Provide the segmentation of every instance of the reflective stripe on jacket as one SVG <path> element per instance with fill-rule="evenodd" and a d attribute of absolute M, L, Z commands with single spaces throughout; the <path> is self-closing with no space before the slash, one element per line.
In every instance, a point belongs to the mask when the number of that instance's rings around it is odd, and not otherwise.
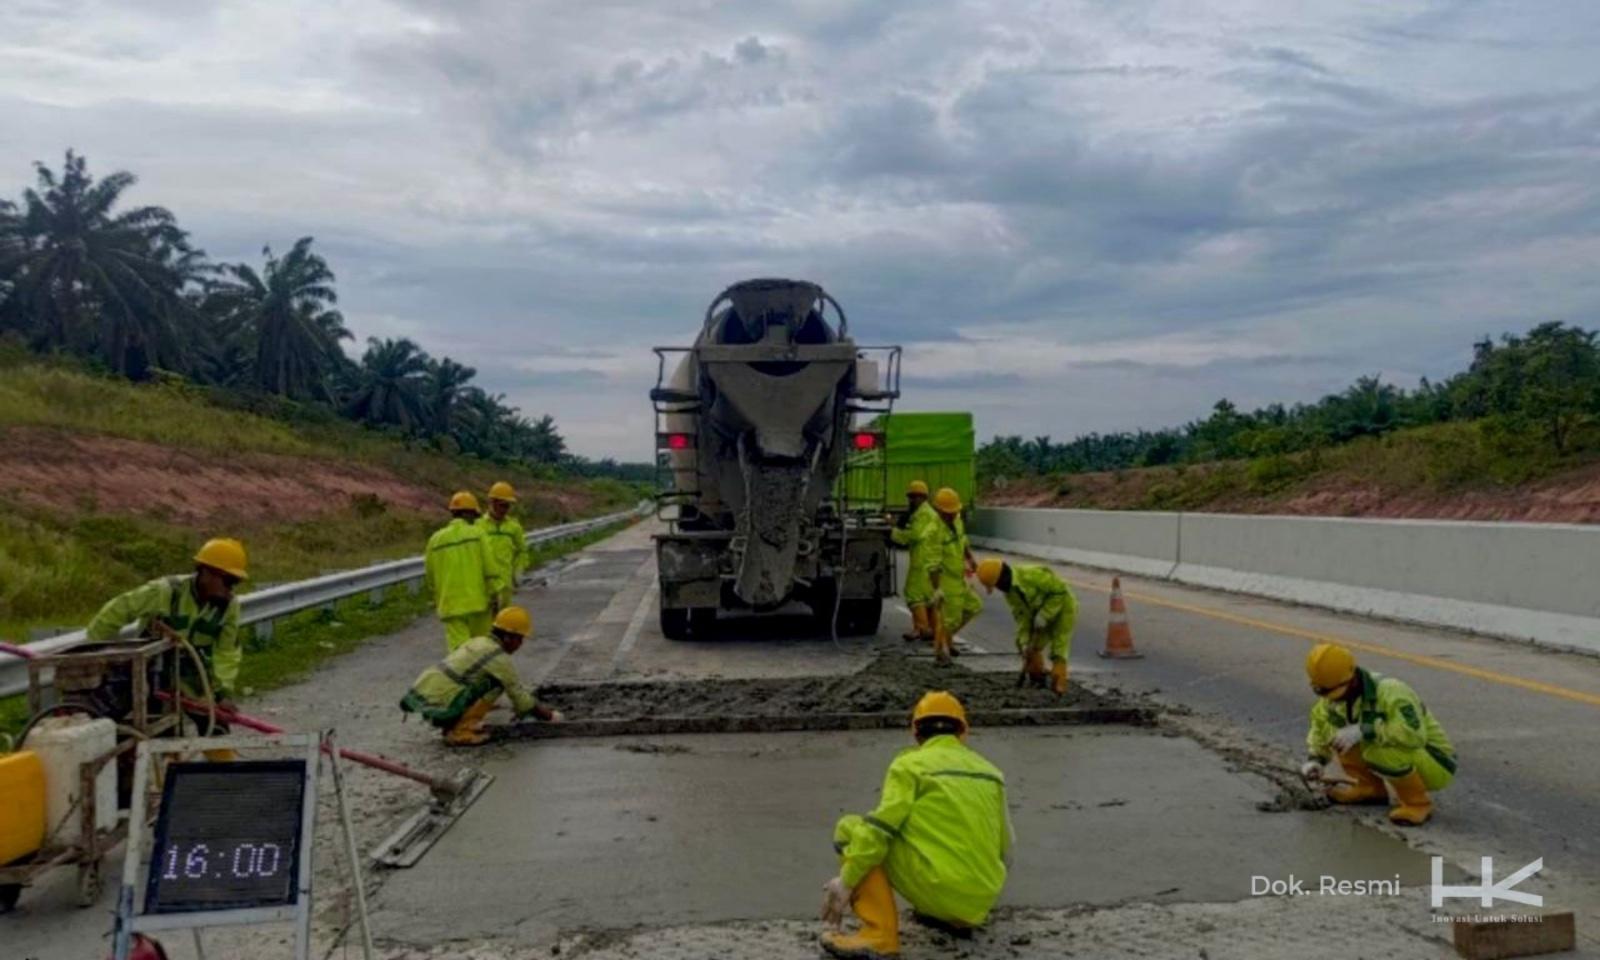
<path fill-rule="evenodd" d="M 125 625 L 138 621 L 140 633 L 148 633 L 150 622 L 158 618 L 190 642 L 206 664 L 214 696 L 220 699 L 228 698 L 236 689 L 243 655 L 239 637 L 239 599 L 235 595 L 224 608 L 200 604 L 194 593 L 194 574 L 158 578 L 108 601 L 91 621 L 86 630 L 87 639 L 94 642 L 104 642 L 114 639 Z M 193 671 L 185 661 L 185 670 Z"/>
<path fill-rule="evenodd" d="M 1328 761 L 1333 755 L 1332 740 L 1340 728 L 1352 723 L 1360 724 L 1363 745 L 1410 750 L 1425 750 L 1453 773 L 1455 768 L 1455 751 L 1442 726 L 1408 685 L 1397 678 L 1387 677 L 1358 668 L 1354 682 L 1361 684 L 1358 696 L 1349 702 L 1332 702 L 1319 697 L 1312 706 L 1307 741 L 1310 756 L 1321 761 Z"/>
<path fill-rule="evenodd" d="M 891 537 L 894 543 L 908 548 L 907 569 L 903 597 L 909 605 L 926 605 L 933 591 L 928 573 L 942 542 L 940 531 L 942 523 L 936 511 L 924 501 L 912 514 L 905 527 L 891 530 Z"/>

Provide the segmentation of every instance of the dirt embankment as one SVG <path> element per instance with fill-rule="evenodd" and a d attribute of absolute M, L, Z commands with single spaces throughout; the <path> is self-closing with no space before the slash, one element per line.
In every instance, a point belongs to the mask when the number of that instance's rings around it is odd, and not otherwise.
<path fill-rule="evenodd" d="M 352 462 L 247 452 L 226 457 L 133 440 L 28 427 L 0 429 L 0 497 L 45 510 L 84 510 L 100 513 L 145 515 L 191 526 L 221 516 L 238 523 L 301 520 L 348 508 L 353 498 L 375 497 L 391 507 L 437 513 L 441 510 L 440 491 L 401 478 L 381 468 Z M 535 496 L 555 504 L 559 515 L 580 514 L 589 505 L 580 491 L 542 491 Z"/>
<path fill-rule="evenodd" d="M 1000 506 L 1123 510 L 1146 509 L 1179 509 L 1221 513 L 1600 524 L 1600 467 L 1599 463 L 1578 467 L 1535 482 L 1512 487 L 1489 486 L 1438 492 L 1395 488 L 1353 469 L 1306 477 L 1274 493 L 1257 493 L 1226 475 L 1232 470 L 1242 478 L 1246 470 L 1239 464 L 1200 464 L 1179 469 L 1164 467 L 1019 479 L 982 493 L 983 503 Z"/>

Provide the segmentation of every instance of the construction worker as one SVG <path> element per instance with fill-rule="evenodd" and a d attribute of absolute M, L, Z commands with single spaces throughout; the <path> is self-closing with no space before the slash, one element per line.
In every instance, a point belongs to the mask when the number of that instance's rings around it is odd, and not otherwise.
<path fill-rule="evenodd" d="M 887 771 L 877 808 L 868 816 L 846 815 L 835 825 L 834 845 L 842 860 L 839 874 L 825 884 L 822 919 L 830 929 L 822 935 L 822 948 L 836 957 L 879 958 L 899 955 L 898 922 L 894 891 L 909 901 L 917 918 L 955 933 L 967 932 L 985 922 L 1007 879 L 1007 856 L 1012 841 L 1004 779 L 999 770 L 965 743 L 969 729 L 963 705 L 949 692 L 935 691 L 924 694 L 913 711 L 912 732 L 918 745 L 898 753 Z M 862 924 L 858 933 L 848 936 L 839 929 L 847 906 Z"/>
<path fill-rule="evenodd" d="M 1066 692 L 1070 649 L 1078 610 L 1076 595 L 1060 576 L 1046 566 L 1031 564 L 1010 564 L 992 556 L 977 564 L 977 579 L 990 594 L 997 588 L 1003 593 L 1017 626 L 1016 646 L 1022 659 L 1021 681 L 1040 687 L 1046 686 L 1044 655 L 1047 646 L 1052 662 L 1048 684 L 1058 696 Z"/>
<path fill-rule="evenodd" d="M 1456 753 L 1440 724 L 1408 684 L 1358 667 L 1351 652 L 1338 644 L 1321 643 L 1312 648 L 1306 661 L 1307 676 L 1317 699 L 1312 707 L 1307 741 L 1309 757 L 1300 770 L 1307 782 L 1331 784 L 1326 791 L 1329 799 L 1340 804 L 1388 802 L 1390 790 L 1394 798 L 1388 819 L 1400 825 L 1422 825 L 1432 813 L 1431 791 L 1441 790 L 1453 780 L 1457 767 Z M 1326 777 L 1325 766 L 1336 755 L 1344 778 Z"/>
<path fill-rule="evenodd" d="M 943 487 L 936 492 L 932 501 L 940 520 L 935 550 L 931 552 L 926 564 L 932 589 L 930 601 L 934 611 L 934 653 L 939 663 L 947 663 L 955 653 L 954 641 L 959 632 L 981 612 L 982 600 L 966 583 L 965 576 L 975 566 L 961 515 L 962 503 L 959 495 L 953 488 Z"/>
<path fill-rule="evenodd" d="M 483 528 L 477 524 L 480 511 L 476 497 L 468 491 L 459 491 L 450 498 L 449 507 L 453 520 L 430 537 L 425 554 L 426 578 L 435 597 L 437 614 L 444 626 L 447 649 L 453 651 L 475 636 L 483 636 L 488 632 L 493 614 L 490 606 L 504 587 L 490 555 L 490 547 Z"/>
<path fill-rule="evenodd" d="M 935 634 L 930 607 L 932 588 L 929 573 L 935 551 L 939 544 L 941 522 L 937 513 L 928 502 L 929 488 L 923 480 L 914 480 L 907 487 L 908 510 L 900 525 L 890 532 L 893 543 L 908 548 L 907 568 L 903 594 L 912 616 L 912 631 L 902 635 L 906 641 L 921 639 L 932 642 Z"/>
<path fill-rule="evenodd" d="M 496 610 L 509 606 L 517 583 L 527 564 L 526 535 L 521 523 L 509 513 L 517 500 L 513 486 L 504 481 L 498 481 L 491 486 L 489 492 L 489 512 L 478 521 L 488 538 L 489 555 L 494 574 L 501 579 L 501 589 L 494 598 Z"/>
<path fill-rule="evenodd" d="M 232 709 L 243 655 L 239 637 L 239 603 L 233 589 L 248 577 L 245 547 L 236 539 L 218 538 L 207 541 L 194 556 L 194 573 L 159 578 L 118 596 L 106 603 L 89 623 L 85 635 L 90 642 L 106 642 L 115 639 L 123 627 L 137 621 L 142 635 L 186 641 L 198 655 L 206 672 L 205 684 L 199 683 L 187 658 L 179 662 L 185 695 L 203 700 L 207 684 L 216 706 Z M 226 726 L 217 720 L 211 727 L 214 732 L 225 732 Z"/>
<path fill-rule="evenodd" d="M 479 745 L 489 740 L 483 721 L 503 693 L 509 698 L 517 718 L 532 715 L 545 722 L 561 721 L 561 713 L 539 703 L 521 683 L 509 656 L 519 650 L 532 628 L 530 615 L 523 607 L 509 605 L 496 614 L 488 636 L 477 636 L 451 651 L 442 662 L 423 671 L 399 703 L 405 713 L 417 713 L 444 732 L 445 741 L 452 745 Z"/>

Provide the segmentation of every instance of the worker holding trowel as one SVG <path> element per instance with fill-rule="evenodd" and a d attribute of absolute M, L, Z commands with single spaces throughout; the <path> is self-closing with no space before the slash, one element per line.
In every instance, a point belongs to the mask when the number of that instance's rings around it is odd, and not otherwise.
<path fill-rule="evenodd" d="M 1432 816 L 1431 792 L 1449 786 L 1457 770 L 1456 752 L 1440 724 L 1406 683 L 1359 668 L 1350 650 L 1334 643 L 1319 643 L 1309 653 L 1305 668 L 1317 699 L 1312 706 L 1307 740 L 1309 755 L 1300 772 L 1309 783 L 1328 784 L 1327 799 L 1340 804 L 1382 803 L 1394 795 L 1388 819 L 1402 825 L 1422 825 Z M 1344 777 L 1329 777 L 1325 767 L 1336 756 Z"/>
<path fill-rule="evenodd" d="M 953 488 L 943 487 L 933 496 L 933 504 L 940 520 L 937 531 L 936 548 L 926 560 L 932 591 L 930 598 L 935 628 L 934 647 L 935 658 L 940 664 L 948 663 L 955 652 L 954 641 L 959 632 L 981 612 L 982 600 L 967 584 L 965 578 L 975 567 L 961 514 L 963 505 L 959 495 Z"/>
<path fill-rule="evenodd" d="M 966 744 L 968 724 L 963 704 L 947 691 L 925 693 L 914 709 L 911 728 L 918 746 L 901 751 L 888 768 L 877 809 L 865 816 L 846 815 L 835 826 L 834 845 L 842 860 L 839 875 L 825 883 L 822 919 L 829 928 L 820 941 L 827 953 L 844 958 L 885 958 L 899 955 L 896 891 L 911 903 L 916 919 L 960 936 L 985 923 L 1007 879 L 1006 861 L 1012 840 L 1003 773 Z M 860 932 L 848 936 L 839 929 L 847 906 L 861 922 Z"/>
<path fill-rule="evenodd" d="M 498 580 L 499 591 L 495 598 L 497 609 L 509 606 L 519 578 L 526 569 L 528 558 L 525 529 L 511 511 L 517 501 L 515 490 L 507 481 L 497 481 L 488 490 L 489 511 L 477 522 L 486 535 L 491 572 Z"/>
<path fill-rule="evenodd" d="M 891 539 L 897 545 L 908 548 L 907 567 L 903 595 L 912 616 L 912 631 L 902 636 L 907 641 L 922 639 L 932 643 L 935 635 L 931 607 L 932 584 L 929 571 L 941 542 L 939 515 L 928 502 L 929 488 L 923 480 L 915 480 L 909 484 L 906 497 L 908 509 L 902 523 L 891 531 Z"/>
<path fill-rule="evenodd" d="M 160 578 L 117 596 L 105 604 L 89 623 L 85 638 L 98 644 L 115 639 L 124 626 L 138 621 L 140 635 L 170 639 L 189 646 L 201 663 L 180 668 L 185 695 L 203 701 L 208 691 L 214 703 L 227 709 L 236 690 L 243 656 L 239 635 L 239 599 L 233 594 L 237 584 L 248 578 L 245 547 L 236 539 L 218 538 L 207 541 L 194 556 L 194 573 Z M 217 732 L 225 732 L 225 725 L 218 721 L 208 725 Z M 204 676 L 195 676 L 203 668 Z"/>
<path fill-rule="evenodd" d="M 543 721 L 556 722 L 562 719 L 560 712 L 540 703 L 521 682 L 510 658 L 522 645 L 532 628 L 529 612 L 518 606 L 507 606 L 496 615 L 488 635 L 475 637 L 451 651 L 442 662 L 423 671 L 399 703 L 405 713 L 417 713 L 444 732 L 445 741 L 453 745 L 480 745 L 490 738 L 484 727 L 484 719 L 502 695 L 507 696 L 517 717 L 533 716 Z"/>
<path fill-rule="evenodd" d="M 1016 645 L 1023 662 L 1018 685 L 1048 686 L 1059 696 L 1066 693 L 1070 648 L 1078 610 L 1076 595 L 1061 577 L 1046 566 L 1034 564 L 1012 564 L 990 557 L 977 564 L 977 579 L 991 594 L 996 588 L 1003 593 L 1017 627 Z M 1052 662 L 1047 680 L 1044 658 L 1047 648 Z"/>
<path fill-rule="evenodd" d="M 447 650 L 454 651 L 470 639 L 488 634 L 503 584 L 491 559 L 488 539 L 483 528 L 476 523 L 481 512 L 476 497 L 468 491 L 459 491 L 450 498 L 448 507 L 453 519 L 429 538 L 425 554 L 425 573 L 427 582 L 435 597 L 437 615 L 444 627 Z"/>

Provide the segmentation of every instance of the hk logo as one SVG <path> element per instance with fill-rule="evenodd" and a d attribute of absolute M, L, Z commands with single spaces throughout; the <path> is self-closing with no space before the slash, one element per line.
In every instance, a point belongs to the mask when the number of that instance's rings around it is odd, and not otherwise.
<path fill-rule="evenodd" d="M 1496 882 L 1493 857 L 1481 857 L 1481 882 L 1476 885 L 1447 885 L 1443 883 L 1443 857 L 1434 856 L 1432 860 L 1432 882 L 1431 903 L 1434 908 L 1441 908 L 1445 899 L 1479 899 L 1481 907 L 1492 907 L 1497 900 L 1505 900 L 1542 908 L 1543 900 L 1541 895 L 1520 892 L 1514 889 L 1520 883 L 1543 869 L 1542 857 L 1524 866 L 1503 880 Z"/>

